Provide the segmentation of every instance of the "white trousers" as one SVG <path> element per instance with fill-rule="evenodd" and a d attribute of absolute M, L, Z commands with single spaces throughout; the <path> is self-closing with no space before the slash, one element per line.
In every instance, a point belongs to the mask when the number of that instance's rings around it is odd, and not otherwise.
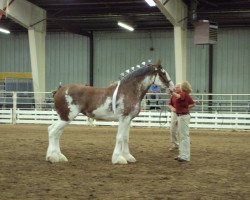
<path fill-rule="evenodd" d="M 171 112 L 171 120 L 170 133 L 170 137 L 171 143 L 174 144 L 172 145 L 177 147 L 179 146 L 178 139 L 178 121 L 177 114 L 175 112 Z"/>
<path fill-rule="evenodd" d="M 190 115 L 188 114 L 189 115 L 184 115 L 178 116 L 178 127 L 180 138 L 179 152 L 179 156 L 180 158 L 185 160 L 190 161 L 190 142 L 189 131 Z"/>

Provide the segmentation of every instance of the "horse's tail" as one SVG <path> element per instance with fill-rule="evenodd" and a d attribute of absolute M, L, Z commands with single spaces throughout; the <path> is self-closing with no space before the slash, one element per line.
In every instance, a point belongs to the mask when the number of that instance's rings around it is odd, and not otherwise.
<path fill-rule="evenodd" d="M 62 87 L 61 84 L 60 84 L 57 89 L 57 90 L 52 91 L 52 96 L 54 97 L 58 90 Z"/>

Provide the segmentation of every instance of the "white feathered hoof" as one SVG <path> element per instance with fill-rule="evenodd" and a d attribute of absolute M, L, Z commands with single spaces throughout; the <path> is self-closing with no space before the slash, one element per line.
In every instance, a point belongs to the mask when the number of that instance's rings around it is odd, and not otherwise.
<path fill-rule="evenodd" d="M 121 155 L 119 156 L 112 156 L 112 163 L 115 164 L 127 164 L 127 160 L 122 156 Z"/>
<path fill-rule="evenodd" d="M 49 154 L 47 153 L 46 157 L 46 161 L 51 162 L 49 163 L 63 162 L 67 162 L 68 160 L 64 155 L 60 153 L 57 153 L 53 152 L 55 153 L 51 153 Z"/>
<path fill-rule="evenodd" d="M 135 163 L 136 161 L 136 160 L 131 154 L 127 154 L 129 155 L 124 156 L 127 161 L 127 162 L 131 163 Z"/>

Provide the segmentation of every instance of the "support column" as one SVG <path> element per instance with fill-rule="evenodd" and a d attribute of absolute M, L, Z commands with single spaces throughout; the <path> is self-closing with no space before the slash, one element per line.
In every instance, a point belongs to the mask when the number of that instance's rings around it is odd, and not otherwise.
<path fill-rule="evenodd" d="M 94 85 L 94 40 L 93 33 L 92 31 L 89 37 L 89 85 L 92 86 Z"/>
<path fill-rule="evenodd" d="M 35 98 L 36 108 L 40 108 L 42 103 L 45 99 L 45 46 L 46 24 L 46 17 L 47 15 L 45 10 L 26 0 L 11 0 L 13 1 L 5 0 L 0 0 L 0 10 L 4 11 L 6 16 L 14 21 L 19 24 L 28 29 L 29 42 L 31 61 L 32 74 L 33 82 L 33 87 L 35 94 Z"/>
<path fill-rule="evenodd" d="M 208 76 L 208 92 L 209 94 L 213 93 L 213 45 L 211 44 L 209 44 L 209 51 L 208 68 L 209 66 L 208 74 L 209 78 Z M 208 96 L 209 102 L 209 110 L 211 113 L 212 109 L 212 107 L 213 101 L 212 103 L 213 96 L 211 95 Z"/>
<path fill-rule="evenodd" d="M 180 83 L 184 81 L 186 81 L 186 59 L 187 61 L 186 56 L 187 46 L 186 41 L 187 33 L 187 29 L 183 29 L 182 27 L 178 26 L 174 26 L 174 36 L 175 54 L 175 69 L 176 79 L 176 83 Z"/>
<path fill-rule="evenodd" d="M 35 94 L 35 98 L 36 108 L 41 108 L 41 103 L 44 102 L 45 98 L 45 47 L 45 32 L 40 32 L 36 31 L 33 29 L 29 29 L 28 31 L 29 41 L 30 53 L 33 82 L 33 87 Z"/>
<path fill-rule="evenodd" d="M 187 7 L 185 3 L 184 4 L 182 0 L 154 0 L 157 6 L 174 27 L 174 34 L 175 56 L 175 66 L 176 78 L 176 82 L 182 82 L 186 80 L 186 51 L 187 46 L 186 42 L 187 32 Z"/>

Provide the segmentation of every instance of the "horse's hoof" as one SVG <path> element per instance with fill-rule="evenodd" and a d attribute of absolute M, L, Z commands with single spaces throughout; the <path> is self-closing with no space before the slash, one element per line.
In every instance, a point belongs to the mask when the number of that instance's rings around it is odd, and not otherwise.
<path fill-rule="evenodd" d="M 136 159 L 130 154 L 127 156 L 124 157 L 126 158 L 127 162 L 131 163 L 135 163 L 136 161 Z"/>
<path fill-rule="evenodd" d="M 51 163 L 62 162 L 67 162 L 68 160 L 63 154 L 59 153 L 53 153 L 51 154 L 46 156 L 46 161 L 47 161 Z"/>
<path fill-rule="evenodd" d="M 127 160 L 122 156 L 118 156 L 117 158 L 112 157 L 112 163 L 115 164 L 127 164 Z"/>

